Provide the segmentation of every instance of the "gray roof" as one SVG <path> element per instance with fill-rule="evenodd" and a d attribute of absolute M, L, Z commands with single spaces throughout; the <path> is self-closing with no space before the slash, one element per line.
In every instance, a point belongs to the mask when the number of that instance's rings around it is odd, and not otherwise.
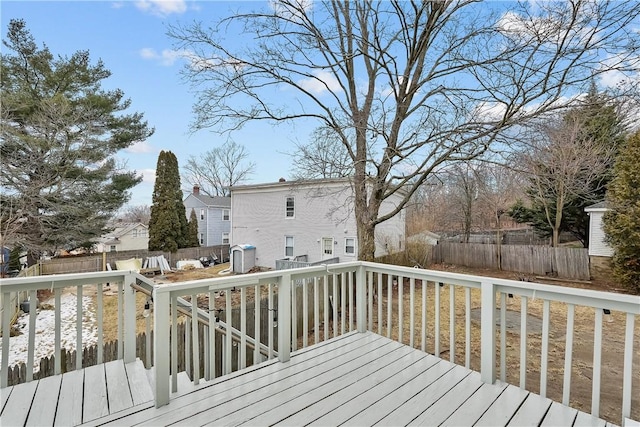
<path fill-rule="evenodd" d="M 187 197 L 191 196 L 195 198 L 201 202 L 206 206 L 211 206 L 227 208 L 231 208 L 231 198 L 229 197 L 214 196 L 214 197 L 202 194 L 194 194 L 192 193 Z"/>
<path fill-rule="evenodd" d="M 604 209 L 608 208 L 608 204 L 606 201 L 602 201 L 586 207 L 585 206 L 585 211 L 592 210 L 600 209 Z"/>

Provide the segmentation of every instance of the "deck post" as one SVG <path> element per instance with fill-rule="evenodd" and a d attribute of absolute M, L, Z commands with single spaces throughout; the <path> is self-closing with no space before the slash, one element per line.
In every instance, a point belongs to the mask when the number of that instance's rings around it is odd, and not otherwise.
<path fill-rule="evenodd" d="M 356 317 L 357 323 L 356 325 L 358 332 L 363 333 L 367 331 L 366 316 L 366 271 L 364 266 L 362 263 L 357 267 L 356 274 Z"/>
<path fill-rule="evenodd" d="M 493 384 L 496 378 L 496 370 L 495 366 L 496 362 L 496 325 L 495 288 L 493 283 L 484 279 L 481 283 L 481 380 L 486 383 Z"/>
<path fill-rule="evenodd" d="M 154 319 L 154 356 L 155 378 L 155 404 L 156 408 L 168 404 L 170 394 L 169 390 L 170 378 L 169 360 L 170 346 L 169 332 L 170 306 L 170 295 L 166 292 L 159 292 L 156 287 L 153 292 L 154 310 L 153 309 Z M 171 338 L 175 340 L 176 336 Z"/>
<path fill-rule="evenodd" d="M 290 360 L 291 344 L 291 295 L 292 291 L 291 280 L 291 275 L 288 273 L 284 273 L 280 278 L 280 282 L 278 286 L 278 304 L 277 308 L 278 334 L 278 358 L 280 362 L 286 362 Z"/>
<path fill-rule="evenodd" d="M 136 358 L 136 292 L 132 286 L 135 282 L 135 278 L 131 272 L 124 277 L 124 362 L 129 363 L 134 362 Z"/>

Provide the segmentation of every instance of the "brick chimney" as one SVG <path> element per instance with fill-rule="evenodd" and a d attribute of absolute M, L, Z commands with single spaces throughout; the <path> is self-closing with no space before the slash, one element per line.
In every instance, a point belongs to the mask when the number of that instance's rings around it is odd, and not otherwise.
<path fill-rule="evenodd" d="M 199 195 L 200 187 L 198 185 L 194 185 L 193 188 L 192 194 L 193 193 L 195 195 Z"/>

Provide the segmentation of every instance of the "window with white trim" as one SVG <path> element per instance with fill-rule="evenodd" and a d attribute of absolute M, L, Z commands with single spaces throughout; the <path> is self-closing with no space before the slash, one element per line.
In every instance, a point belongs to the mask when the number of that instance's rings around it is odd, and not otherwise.
<path fill-rule="evenodd" d="M 228 232 L 224 232 L 223 234 L 222 232 L 222 244 L 229 244 L 229 234 Z"/>
<path fill-rule="evenodd" d="M 293 236 L 285 236 L 285 256 L 288 257 L 292 257 L 294 253 L 294 240 Z"/>
<path fill-rule="evenodd" d="M 348 255 L 355 255 L 355 238 L 351 237 L 347 237 L 349 238 L 345 238 L 345 254 Z"/>
<path fill-rule="evenodd" d="M 204 244 L 204 233 L 200 233 L 199 241 L 201 245 Z"/>
<path fill-rule="evenodd" d="M 223 209 L 222 212 L 222 220 L 227 221 L 229 221 L 230 217 L 230 210 L 228 209 Z"/>
<path fill-rule="evenodd" d="M 293 218 L 295 215 L 295 202 L 294 197 L 287 197 L 286 200 L 286 218 Z"/>
<path fill-rule="evenodd" d="M 137 238 L 138 236 L 138 231 L 137 229 L 133 229 L 132 232 L 132 236 L 133 238 Z"/>
<path fill-rule="evenodd" d="M 202 209 L 200 211 L 200 220 L 204 220 L 205 216 L 205 211 L 206 210 Z"/>

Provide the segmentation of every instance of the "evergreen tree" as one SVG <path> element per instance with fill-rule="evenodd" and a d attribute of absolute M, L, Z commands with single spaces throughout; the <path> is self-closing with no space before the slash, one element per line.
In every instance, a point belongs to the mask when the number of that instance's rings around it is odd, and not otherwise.
<path fill-rule="evenodd" d="M 106 223 L 130 197 L 129 190 L 142 180 L 135 172 L 123 170 L 114 157 L 117 152 L 149 137 L 153 132 L 139 113 L 124 114 L 131 104 L 120 89 L 106 90 L 100 86 L 111 74 L 101 61 L 92 62 L 88 51 L 78 51 L 69 57 L 53 55 L 46 45 L 38 46 L 23 20 L 11 20 L 3 42 L 5 49 L 0 58 L 0 76 L 2 99 L 2 114 L 0 120 L 0 188 L 0 239 L 2 244 L 11 245 L 18 243 L 35 255 L 60 248 L 72 248 L 84 243 L 94 241 L 106 231 Z"/>
<path fill-rule="evenodd" d="M 195 211 L 192 207 L 188 224 L 189 232 L 188 247 L 199 247 L 200 245 L 198 237 L 198 229 L 197 216 Z"/>
<path fill-rule="evenodd" d="M 610 183 L 607 195 L 607 205 L 610 210 L 604 214 L 604 228 L 608 241 L 614 249 L 614 255 L 612 259 L 614 276 L 633 292 L 640 294 L 640 190 L 640 168 L 637 163 L 640 158 L 640 132 L 637 132 L 628 139 L 621 149 L 616 161 L 613 171 L 613 178 Z"/>
<path fill-rule="evenodd" d="M 156 179 L 154 187 L 149 225 L 149 251 L 159 250 L 175 252 L 180 248 L 187 247 L 188 239 L 188 228 L 185 209 L 182 199 L 182 193 L 180 189 L 180 180 L 177 157 L 170 151 L 160 151 L 156 168 Z"/>

